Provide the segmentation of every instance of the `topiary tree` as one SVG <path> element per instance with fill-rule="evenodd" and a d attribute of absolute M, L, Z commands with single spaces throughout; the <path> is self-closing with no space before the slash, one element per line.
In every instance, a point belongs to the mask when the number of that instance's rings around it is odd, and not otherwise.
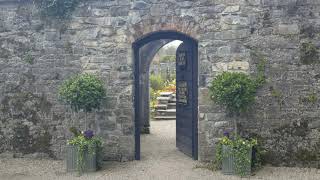
<path fill-rule="evenodd" d="M 59 96 L 62 101 L 71 107 L 74 112 L 84 111 L 86 115 L 85 120 L 85 128 L 87 128 L 87 113 L 92 112 L 92 111 L 100 108 L 102 103 L 106 97 L 106 91 L 103 85 L 103 81 L 94 75 L 90 74 L 79 74 L 63 82 L 59 89 Z"/>
<path fill-rule="evenodd" d="M 224 72 L 217 76 L 212 82 L 209 88 L 209 94 L 212 100 L 217 103 L 223 106 L 233 115 L 239 116 L 243 112 L 247 111 L 249 106 L 253 103 L 255 99 L 255 95 L 257 87 L 256 81 L 252 79 L 246 74 L 242 73 L 228 72 Z M 235 118 L 235 130 L 237 134 L 237 121 Z"/>

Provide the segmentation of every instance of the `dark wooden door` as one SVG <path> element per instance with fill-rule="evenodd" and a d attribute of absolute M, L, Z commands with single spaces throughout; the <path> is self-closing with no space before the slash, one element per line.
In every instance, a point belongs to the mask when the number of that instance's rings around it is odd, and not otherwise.
<path fill-rule="evenodd" d="M 176 99 L 177 97 L 176 112 L 176 145 L 179 150 L 189 156 L 197 160 L 197 138 L 196 125 L 197 121 L 195 111 L 196 113 L 197 103 L 196 105 L 197 99 L 196 100 L 197 82 L 195 75 L 197 66 L 196 58 L 197 55 L 194 50 L 195 47 L 190 43 L 183 42 L 178 48 L 176 54 L 176 62 L 177 88 Z"/>

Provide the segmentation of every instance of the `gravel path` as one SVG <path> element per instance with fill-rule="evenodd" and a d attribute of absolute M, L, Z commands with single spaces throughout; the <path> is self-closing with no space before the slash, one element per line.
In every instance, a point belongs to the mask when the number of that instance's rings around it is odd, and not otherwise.
<path fill-rule="evenodd" d="M 64 161 L 42 160 L 20 159 L 4 158 L 0 159 L 0 180 L 74 180 L 135 180 L 236 180 L 241 178 L 230 176 L 225 176 L 218 172 L 212 172 L 208 170 L 195 168 L 199 162 L 195 161 L 178 151 L 175 147 L 175 121 L 157 121 L 151 123 L 151 135 L 142 135 L 142 156 L 141 161 L 125 162 L 127 163 L 109 162 L 105 162 L 103 169 L 97 172 L 83 175 L 79 177 L 75 174 L 67 174 L 64 169 Z M 249 179 L 256 180 L 320 180 L 320 170 L 314 169 L 288 168 L 265 167 L 254 176 Z"/>

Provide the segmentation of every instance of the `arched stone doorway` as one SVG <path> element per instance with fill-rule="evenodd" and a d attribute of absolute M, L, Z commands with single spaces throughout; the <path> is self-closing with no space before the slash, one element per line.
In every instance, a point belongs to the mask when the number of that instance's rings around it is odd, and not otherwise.
<path fill-rule="evenodd" d="M 144 36 L 137 40 L 133 43 L 134 61 L 134 84 L 134 88 L 135 130 L 135 159 L 140 161 L 140 135 L 142 132 L 149 133 L 149 70 L 150 64 L 154 56 L 162 46 L 174 40 L 179 40 L 183 42 L 177 50 L 177 95 L 176 140 L 176 144 L 179 150 L 196 160 L 198 159 L 198 44 L 196 40 L 184 34 L 174 31 L 159 31 Z"/>

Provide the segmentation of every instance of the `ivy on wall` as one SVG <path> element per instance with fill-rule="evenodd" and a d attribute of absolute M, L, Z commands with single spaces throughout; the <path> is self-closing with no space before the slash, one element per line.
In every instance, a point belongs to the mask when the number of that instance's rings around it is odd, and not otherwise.
<path fill-rule="evenodd" d="M 73 11 L 74 11 L 81 1 L 82 0 L 34 0 L 35 4 L 37 4 L 43 17 L 54 17 L 58 19 L 65 19 L 70 17 Z"/>
<path fill-rule="evenodd" d="M 319 99 L 317 93 L 314 91 L 313 91 L 308 94 L 303 96 L 303 95 L 300 96 L 299 101 L 301 103 L 308 103 L 314 105 L 318 102 Z"/>
<path fill-rule="evenodd" d="M 255 83 L 257 87 L 257 88 L 262 86 L 266 83 L 267 79 L 266 80 L 265 72 L 267 61 L 266 57 L 259 51 L 256 49 L 250 52 L 252 57 L 257 60 L 257 73 L 255 79 Z"/>
<path fill-rule="evenodd" d="M 300 46 L 300 58 L 302 63 L 306 65 L 314 64 L 316 63 L 320 63 L 319 58 L 319 52 L 316 46 L 311 42 L 305 42 L 307 43 L 302 43 Z"/>

